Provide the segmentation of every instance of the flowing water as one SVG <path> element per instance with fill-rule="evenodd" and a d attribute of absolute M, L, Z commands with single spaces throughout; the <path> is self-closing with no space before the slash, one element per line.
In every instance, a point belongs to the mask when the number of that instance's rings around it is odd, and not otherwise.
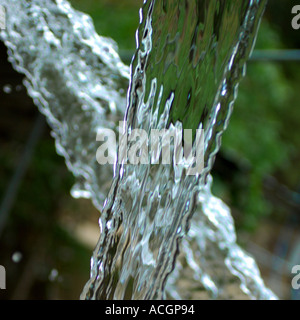
<path fill-rule="evenodd" d="M 7 10 L 7 29 L 0 34 L 9 50 L 10 61 L 17 70 L 25 74 L 28 92 L 52 127 L 58 153 L 64 156 L 68 167 L 78 179 L 72 191 L 74 197 L 90 197 L 101 212 L 99 221 L 101 234 L 91 260 L 91 275 L 81 295 L 81 299 L 94 299 L 227 298 L 273 299 L 275 295 L 264 286 L 255 262 L 237 245 L 233 221 L 228 207 L 210 193 L 211 178 L 209 174 L 221 142 L 221 136 L 228 123 L 239 82 L 244 72 L 245 63 L 251 53 L 266 0 L 223 1 L 169 0 L 146 0 L 140 12 L 140 24 L 137 34 L 137 49 L 130 70 L 120 61 L 115 43 L 96 34 L 90 18 L 72 9 L 66 0 L 34 0 L 30 1 L 0 0 Z M 204 170 L 198 175 L 187 175 L 188 164 L 175 165 L 174 156 L 172 165 L 158 164 L 135 165 L 122 163 L 114 165 L 114 178 L 112 165 L 100 166 L 96 161 L 96 135 L 99 128 L 117 129 L 118 122 L 125 114 L 127 134 L 136 129 L 143 129 L 149 134 L 152 129 L 169 129 L 176 145 L 178 129 L 204 129 Z M 130 78 L 127 100 L 126 91 Z"/>
<path fill-rule="evenodd" d="M 101 209 L 111 183 L 113 172 L 111 167 L 100 166 L 96 161 L 95 155 L 98 145 L 96 138 L 98 128 L 115 128 L 124 115 L 126 104 L 126 93 L 129 81 L 129 68 L 122 63 L 116 51 L 117 46 L 112 40 L 98 36 L 95 31 L 90 17 L 72 9 L 68 2 L 43 0 L 36 1 L 6 1 L 1 0 L 0 4 L 5 5 L 7 13 L 7 29 L 0 34 L 9 49 L 9 58 L 15 68 L 26 76 L 25 82 L 28 92 L 42 113 L 46 115 L 56 141 L 57 152 L 65 157 L 68 168 L 76 176 L 78 183 L 73 187 L 72 194 L 76 197 L 91 197 L 97 208 Z"/>

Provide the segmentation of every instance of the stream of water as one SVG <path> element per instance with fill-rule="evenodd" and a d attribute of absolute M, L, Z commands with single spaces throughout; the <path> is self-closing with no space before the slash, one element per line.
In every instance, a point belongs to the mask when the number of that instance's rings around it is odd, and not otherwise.
<path fill-rule="evenodd" d="M 136 36 L 137 48 L 130 69 L 121 62 L 114 41 L 97 35 L 90 17 L 72 9 L 66 0 L 34 0 L 30 1 L 0 0 L 7 10 L 7 26 L 0 36 L 8 48 L 10 61 L 17 70 L 25 75 L 28 92 L 52 127 L 58 153 L 64 156 L 68 167 L 78 180 L 72 191 L 72 196 L 91 198 L 101 213 L 99 221 L 101 234 L 91 260 L 91 275 L 81 295 L 81 299 L 198 299 L 207 298 L 232 299 L 237 298 L 272 299 L 277 297 L 264 284 L 254 260 L 237 245 L 233 221 L 228 207 L 210 193 L 212 179 L 209 174 L 221 143 L 221 135 L 227 127 L 238 85 L 245 71 L 245 64 L 252 50 L 266 2 L 262 0 L 221 1 L 217 0 L 202 1 L 147 0 L 140 11 L 140 25 Z M 117 131 L 118 122 L 125 115 L 127 134 L 136 129 L 144 129 L 150 136 L 150 131 L 168 129 L 176 143 L 178 129 L 204 129 L 204 169 L 197 175 L 186 175 L 189 164 L 175 165 L 174 157 L 171 164 L 147 164 L 135 165 L 122 163 L 100 166 L 95 157 L 98 144 L 96 137 L 98 129 L 107 128 Z M 198 147 L 195 142 L 193 151 Z"/>

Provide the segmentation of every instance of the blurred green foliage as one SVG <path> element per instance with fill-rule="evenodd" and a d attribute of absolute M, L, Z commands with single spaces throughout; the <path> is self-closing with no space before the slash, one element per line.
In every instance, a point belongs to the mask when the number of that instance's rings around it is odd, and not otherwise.
<path fill-rule="evenodd" d="M 244 163 L 248 168 L 248 176 L 245 188 L 238 191 L 245 193 L 233 201 L 233 205 L 243 212 L 242 226 L 251 229 L 255 228 L 259 219 L 277 209 L 271 202 L 266 200 L 263 193 L 263 182 L 266 177 L 272 175 L 281 177 L 281 182 L 295 189 L 299 183 L 298 164 L 293 165 L 294 160 L 299 158 L 300 137 L 297 130 L 300 122 L 300 114 L 298 106 L 300 97 L 298 88 L 300 77 L 299 63 L 248 62 L 246 77 L 241 83 L 233 114 L 228 128 L 223 137 L 222 152 L 237 163 Z M 284 41 L 268 21 L 264 19 L 257 38 L 256 49 L 280 49 L 284 47 Z"/>
<path fill-rule="evenodd" d="M 133 51 L 135 47 L 135 35 L 139 22 L 139 10 L 143 3 L 143 1 L 133 0 L 120 1 L 114 0 L 101 0 L 97 1 L 93 0 L 72 0 L 71 2 L 74 7 L 80 11 L 87 13 L 92 17 L 96 30 L 102 36 L 110 37 L 116 41 L 121 51 L 122 50 L 129 50 Z"/>

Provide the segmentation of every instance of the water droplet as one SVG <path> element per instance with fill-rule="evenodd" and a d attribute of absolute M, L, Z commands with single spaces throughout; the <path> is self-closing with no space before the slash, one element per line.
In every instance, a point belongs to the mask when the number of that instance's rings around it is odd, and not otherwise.
<path fill-rule="evenodd" d="M 71 190 L 71 194 L 73 198 L 77 199 L 81 198 L 90 199 L 92 195 L 91 194 L 89 191 L 85 190 L 80 188 L 80 186 L 76 184 L 76 186 L 75 184 Z"/>
<path fill-rule="evenodd" d="M 51 282 L 55 282 L 53 281 L 57 280 L 59 274 L 57 270 L 56 269 L 52 269 L 49 275 L 49 277 L 48 277 Z"/>
<path fill-rule="evenodd" d="M 23 255 L 19 252 L 15 252 L 12 256 L 12 261 L 16 263 L 19 263 L 22 259 Z"/>
<path fill-rule="evenodd" d="M 10 94 L 12 92 L 12 88 L 11 85 L 6 85 L 3 87 L 3 91 L 8 94 Z"/>
<path fill-rule="evenodd" d="M 15 88 L 16 91 L 19 92 L 22 90 L 23 86 L 21 85 L 17 85 Z"/>

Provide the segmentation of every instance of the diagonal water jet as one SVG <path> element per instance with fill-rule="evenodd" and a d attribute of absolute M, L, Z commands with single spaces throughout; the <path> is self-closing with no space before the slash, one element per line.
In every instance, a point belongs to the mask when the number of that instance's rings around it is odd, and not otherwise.
<path fill-rule="evenodd" d="M 153 1 L 147 0 L 141 12 L 141 21 L 137 37 L 138 47 L 131 69 L 131 79 L 126 116 L 128 133 L 137 127 L 146 130 L 167 128 L 171 131 L 202 128 L 205 132 L 205 168 L 201 175 L 187 176 L 185 167 L 169 165 L 119 165 L 100 220 L 101 236 L 92 257 L 91 276 L 80 298 L 89 299 L 144 299 L 168 297 L 183 298 L 187 296 L 186 287 L 181 285 L 180 279 L 190 280 L 189 284 L 197 283 L 199 289 L 211 298 L 234 298 L 243 294 L 251 298 L 267 299 L 275 297 L 263 284 L 254 261 L 237 246 L 232 219 L 228 208 L 210 193 L 209 172 L 220 145 L 222 132 L 227 126 L 238 84 L 252 48 L 266 1 L 201 1 L 191 0 L 179 1 L 169 0 Z M 73 196 L 90 197 L 100 211 L 113 175 L 112 166 L 101 167 L 96 161 L 96 133 L 99 128 L 110 128 L 114 130 L 125 111 L 129 69 L 120 61 L 114 41 L 97 35 L 89 17 L 76 11 L 64 0 L 49 1 L 45 0 L 20 1 L 16 0 L 0 0 L 7 10 L 7 29 L 1 32 L 1 38 L 8 47 L 10 60 L 17 71 L 25 74 L 28 92 L 52 127 L 58 153 L 65 157 L 68 168 L 79 181 L 73 191 Z M 176 260 L 180 248 L 181 256 Z"/>
<path fill-rule="evenodd" d="M 220 146 L 222 132 L 227 126 L 238 84 L 244 72 L 245 63 L 251 53 L 259 24 L 265 5 L 265 1 L 213 1 L 149 1 L 144 2 L 137 38 L 137 50 L 131 68 L 131 79 L 128 105 L 125 118 L 128 122 L 127 132 L 137 129 L 143 129 L 150 135 L 151 129 L 205 129 L 204 169 L 200 175 L 192 176 L 186 175 L 186 168 L 173 165 L 141 165 L 137 166 L 120 164 L 101 217 L 101 235 L 92 259 L 91 277 L 84 290 L 81 298 L 92 299 L 163 299 L 168 276 L 172 273 L 181 241 L 188 231 L 191 219 L 197 208 L 198 202 L 205 204 L 200 196 L 216 154 Z M 233 265 L 236 260 L 233 255 L 243 252 L 236 249 L 228 254 L 224 254 L 226 269 L 238 277 L 238 288 L 253 297 L 269 298 L 273 295 L 266 290 L 264 295 L 260 291 L 262 283 L 258 283 L 256 271 L 245 278 L 245 272 L 238 272 Z M 213 245 L 220 245 L 217 251 L 221 249 L 221 240 L 232 246 L 236 242 L 225 238 L 217 240 Z M 210 289 L 214 289 L 214 294 L 218 297 L 218 289 L 215 283 L 207 277 L 210 282 Z M 212 219 L 213 210 L 203 210 L 199 214 L 207 214 Z M 189 246 L 182 247 L 188 252 Z M 226 223 L 232 225 L 231 221 L 227 219 Z M 187 257 L 187 264 L 192 261 Z"/>

